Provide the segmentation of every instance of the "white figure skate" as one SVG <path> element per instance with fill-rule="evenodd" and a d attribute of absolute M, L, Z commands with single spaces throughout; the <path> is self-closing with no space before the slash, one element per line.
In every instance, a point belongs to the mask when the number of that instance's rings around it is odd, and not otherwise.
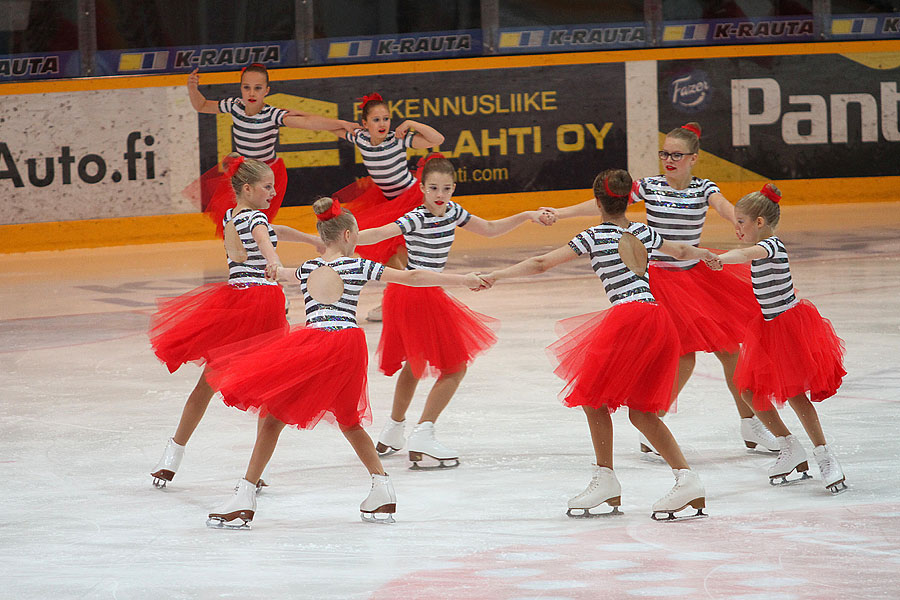
<path fill-rule="evenodd" d="M 677 481 L 671 490 L 653 505 L 651 519 L 659 521 L 669 521 L 699 518 L 708 516 L 702 511 L 705 507 L 705 490 L 698 476 L 692 471 L 688 469 L 672 469 Z M 697 510 L 694 515 L 676 516 L 676 513 L 689 506 Z"/>
<path fill-rule="evenodd" d="M 813 454 L 818 464 L 822 478 L 826 488 L 834 494 L 837 494 L 847 489 L 843 472 L 840 464 L 829 448 L 825 445 L 814 448 Z"/>
<path fill-rule="evenodd" d="M 623 515 L 619 510 L 621 503 L 621 486 L 613 470 L 607 467 L 594 466 L 594 472 L 591 480 L 584 491 L 568 501 L 567 516 L 575 518 L 585 518 L 618 515 Z M 590 510 L 604 503 L 612 507 L 612 511 L 600 513 L 591 513 Z"/>
<path fill-rule="evenodd" d="M 404 435 L 405 421 L 396 422 L 390 417 L 387 423 L 386 423 L 379 436 L 376 446 L 376 450 L 380 456 L 384 456 L 393 454 L 402 449 L 406 442 Z"/>
<path fill-rule="evenodd" d="M 410 468 L 414 470 L 425 470 L 441 468 L 451 468 L 459 466 L 458 453 L 446 447 L 435 439 L 434 422 L 426 421 L 417 425 L 408 440 L 409 459 L 413 464 Z M 420 466 L 418 462 L 422 462 L 425 456 L 438 461 L 438 466 Z"/>
<path fill-rule="evenodd" d="M 770 484 L 774 486 L 790 484 L 812 478 L 808 473 L 808 464 L 806 452 L 794 435 L 776 437 L 780 450 L 776 461 L 769 469 Z M 792 479 L 787 479 L 795 470 L 800 477 Z"/>
<path fill-rule="evenodd" d="M 236 486 L 234 495 L 217 511 L 208 514 L 207 527 L 225 529 L 250 529 L 252 520 L 254 516 L 256 507 L 256 485 L 245 479 L 241 479 Z"/>
<path fill-rule="evenodd" d="M 373 474 L 370 493 L 360 506 L 361 518 L 364 522 L 387 524 L 395 522 L 393 515 L 396 511 L 396 494 L 389 476 Z M 377 515 L 387 515 L 381 518 Z"/>
<path fill-rule="evenodd" d="M 772 452 L 779 452 L 779 447 L 775 437 L 756 416 L 741 419 L 741 433 L 747 449 L 753 449 L 766 450 Z"/>
<path fill-rule="evenodd" d="M 165 489 L 167 482 L 171 482 L 181 463 L 184 455 L 185 446 L 179 445 L 171 437 L 167 443 L 162 457 L 151 474 L 153 478 L 153 485 L 160 489 Z"/>

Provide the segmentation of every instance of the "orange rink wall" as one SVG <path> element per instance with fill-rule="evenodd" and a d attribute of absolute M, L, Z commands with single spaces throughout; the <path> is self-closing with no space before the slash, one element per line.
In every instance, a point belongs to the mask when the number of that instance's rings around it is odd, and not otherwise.
<path fill-rule="evenodd" d="M 270 70 L 270 77 L 273 81 L 471 70 L 641 61 L 830 54 L 851 54 L 900 63 L 900 40 L 657 49 L 494 57 L 279 69 Z M 214 228 L 203 214 L 173 214 L 166 215 L 0 225 L 3 253 L 212 239 Z M 780 180 L 774 181 L 783 191 L 785 204 L 803 204 L 900 201 L 900 176 L 833 178 Z M 186 75 L 179 74 L 114 77 L 9 83 L 0 85 L 0 97 L 69 92 L 180 86 L 185 85 Z M 589 189 L 456 197 L 460 203 L 483 218 L 495 219 L 542 206 L 566 206 L 586 200 L 592 195 Z M 762 182 L 750 175 L 726 181 L 716 176 L 724 167 L 722 161 L 702 153 L 694 174 L 717 181 L 725 196 L 734 201 L 746 193 L 759 189 Z M 310 232 L 315 230 L 315 219 L 309 206 L 281 208 L 276 222 Z M 239 83 L 240 72 L 203 73 L 203 85 Z"/>

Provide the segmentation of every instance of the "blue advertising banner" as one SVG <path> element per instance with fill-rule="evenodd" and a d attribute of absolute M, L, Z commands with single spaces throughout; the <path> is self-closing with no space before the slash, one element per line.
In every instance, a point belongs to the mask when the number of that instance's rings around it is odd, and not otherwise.
<path fill-rule="evenodd" d="M 813 20 L 811 16 L 705 20 L 696 22 L 668 22 L 663 26 L 662 46 L 682 46 L 724 44 L 803 42 L 815 41 Z"/>
<path fill-rule="evenodd" d="M 646 47 L 646 28 L 643 23 L 617 23 L 615 24 L 588 24 L 553 27 L 517 28 L 501 28 L 499 35 L 498 53 L 505 54 L 591 50 L 603 50 Z"/>
<path fill-rule="evenodd" d="M 243 45 L 217 45 L 128 50 L 115 50 L 97 51 L 96 56 L 96 71 L 98 75 L 151 74 L 170 72 L 189 72 L 196 68 L 216 70 L 236 70 L 253 63 L 261 63 L 270 68 L 294 66 L 298 63 L 296 44 L 294 41 L 277 41 Z"/>
<path fill-rule="evenodd" d="M 6 82 L 24 80 L 76 77 L 80 76 L 80 55 L 78 51 L 63 51 L 65 52 L 8 55 L 0 56 L 0 81 Z"/>
<path fill-rule="evenodd" d="M 370 62 L 464 57 L 482 55 L 483 51 L 482 31 L 478 29 L 453 31 L 342 38 L 331 38 L 315 40 L 312 46 L 312 62 L 318 64 L 339 64 L 351 62 Z"/>
<path fill-rule="evenodd" d="M 900 15 L 894 13 L 878 15 L 844 15 L 839 18 L 832 18 L 830 31 L 832 39 L 837 40 L 862 39 L 895 39 L 900 38 Z"/>

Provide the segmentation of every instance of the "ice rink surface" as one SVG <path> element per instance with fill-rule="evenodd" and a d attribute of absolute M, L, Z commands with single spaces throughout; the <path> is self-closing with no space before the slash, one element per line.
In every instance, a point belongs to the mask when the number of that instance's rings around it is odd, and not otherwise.
<path fill-rule="evenodd" d="M 4 255 L 0 269 L 0 478 L 6 489 L 0 520 L 0 598 L 95 598 L 100 599 L 259 598 L 490 599 L 661 598 L 759 600 L 900 598 L 900 204 L 785 207 L 780 234 L 787 245 L 799 294 L 813 301 L 846 342 L 846 378 L 838 395 L 818 405 L 824 431 L 845 471 L 850 490 L 833 497 L 821 484 L 808 439 L 789 408 L 781 413 L 810 455 L 812 480 L 784 488 L 770 487 L 765 470 L 775 456 L 745 450 L 737 416 L 715 357 L 703 354 L 668 423 L 707 489 L 707 519 L 670 523 L 652 522 L 649 507 L 671 487 L 674 478 L 665 464 L 642 457 L 624 410 L 616 414 L 615 468 L 622 485 L 623 517 L 583 520 L 565 517 L 566 500 L 583 489 L 591 476 L 592 450 L 583 414 L 558 403 L 561 382 L 553 376 L 544 348 L 555 339 L 554 324 L 558 319 L 608 308 L 600 283 L 583 259 L 535 279 L 504 282 L 489 292 L 451 291 L 474 309 L 501 319 L 498 344 L 475 362 L 437 427 L 438 439 L 461 453 L 459 469 L 414 473 L 404 453 L 384 459 L 398 494 L 397 524 L 362 524 L 357 507 L 368 492 L 369 477 L 338 430 L 324 423 L 312 431 L 285 430 L 265 478 L 252 531 L 218 531 L 205 527 L 206 514 L 224 501 L 245 469 L 255 437 L 255 418 L 213 399 L 174 481 L 163 491 L 152 488 L 150 474 L 201 370 L 189 364 L 171 376 L 151 353 L 145 330 L 156 296 L 176 295 L 226 274 L 220 242 L 204 242 Z M 560 245 L 593 221 L 573 220 L 548 229 L 528 224 L 509 237 L 482 242 L 460 232 L 447 271 L 487 270 Z M 378 373 L 372 360 L 369 371 L 375 438 L 389 413 L 394 381 Z M 711 213 L 703 244 L 721 249 L 735 246 L 731 229 Z M 307 247 L 283 244 L 278 248 L 287 266 L 313 255 Z M 378 303 L 382 287 L 372 283 L 362 292 L 361 316 Z M 415 422 L 432 380 L 424 380 L 408 417 Z M 371 354 L 376 346 L 381 325 L 364 323 Z M 302 318 L 297 288 L 291 288 L 293 322 Z"/>

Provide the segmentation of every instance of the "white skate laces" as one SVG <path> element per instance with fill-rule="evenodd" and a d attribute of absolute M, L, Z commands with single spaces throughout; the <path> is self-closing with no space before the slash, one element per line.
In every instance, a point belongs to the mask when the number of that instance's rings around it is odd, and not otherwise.
<path fill-rule="evenodd" d="M 771 452 L 779 452 L 779 446 L 775 437 L 755 415 L 753 417 L 741 419 L 741 433 L 746 447 L 749 449 L 767 450 Z"/>
<path fill-rule="evenodd" d="M 663 520 L 667 521 L 706 517 L 707 515 L 702 511 L 705 507 L 705 490 L 698 475 L 689 469 L 672 469 L 676 479 L 675 484 L 671 490 L 653 505 L 651 518 L 658 521 Z M 689 506 L 697 510 L 694 515 L 679 516 L 675 514 Z"/>
<path fill-rule="evenodd" d="M 808 463 L 806 453 L 799 441 L 792 435 L 776 438 L 779 445 L 779 453 L 775 462 L 769 469 L 770 484 L 774 486 L 794 483 L 812 478 L 808 473 Z M 795 470 L 799 477 L 787 479 Z"/>
<path fill-rule="evenodd" d="M 822 445 L 814 448 L 813 454 L 819 468 L 825 487 L 835 495 L 849 488 L 847 487 L 842 469 L 837 459 L 826 445 Z"/>
<path fill-rule="evenodd" d="M 211 528 L 228 529 L 249 529 L 256 510 L 256 485 L 242 478 L 236 485 L 234 495 L 217 511 L 208 514 L 207 526 Z"/>
<path fill-rule="evenodd" d="M 607 467 L 600 467 L 595 465 L 592 478 L 585 490 L 568 501 L 567 516 L 575 518 L 583 518 L 618 515 L 622 514 L 618 508 L 621 504 L 621 486 L 613 470 Z M 612 511 L 599 513 L 591 513 L 590 510 L 604 503 L 612 507 Z"/>
<path fill-rule="evenodd" d="M 413 463 L 410 469 L 415 470 L 425 470 L 439 468 L 451 468 L 459 466 L 458 453 L 448 448 L 436 440 L 434 422 L 426 421 L 417 425 L 407 441 L 409 453 L 409 460 Z M 439 462 L 436 466 L 427 465 L 423 466 L 419 465 L 426 456 Z"/>
<path fill-rule="evenodd" d="M 361 519 L 365 522 L 387 524 L 395 522 L 393 515 L 396 511 L 396 494 L 388 474 L 380 475 L 373 473 L 370 493 L 360 506 Z"/>
<path fill-rule="evenodd" d="M 379 455 L 383 456 L 392 454 L 402 449 L 406 442 L 404 435 L 405 421 L 395 421 L 390 417 L 388 421 L 384 426 L 379 436 L 376 446 L 376 450 Z"/>
<path fill-rule="evenodd" d="M 153 485 L 160 489 L 165 489 L 167 482 L 171 482 L 181 463 L 184 455 L 185 446 L 176 443 L 172 437 L 168 439 L 163 455 L 151 475 L 153 478 Z"/>

